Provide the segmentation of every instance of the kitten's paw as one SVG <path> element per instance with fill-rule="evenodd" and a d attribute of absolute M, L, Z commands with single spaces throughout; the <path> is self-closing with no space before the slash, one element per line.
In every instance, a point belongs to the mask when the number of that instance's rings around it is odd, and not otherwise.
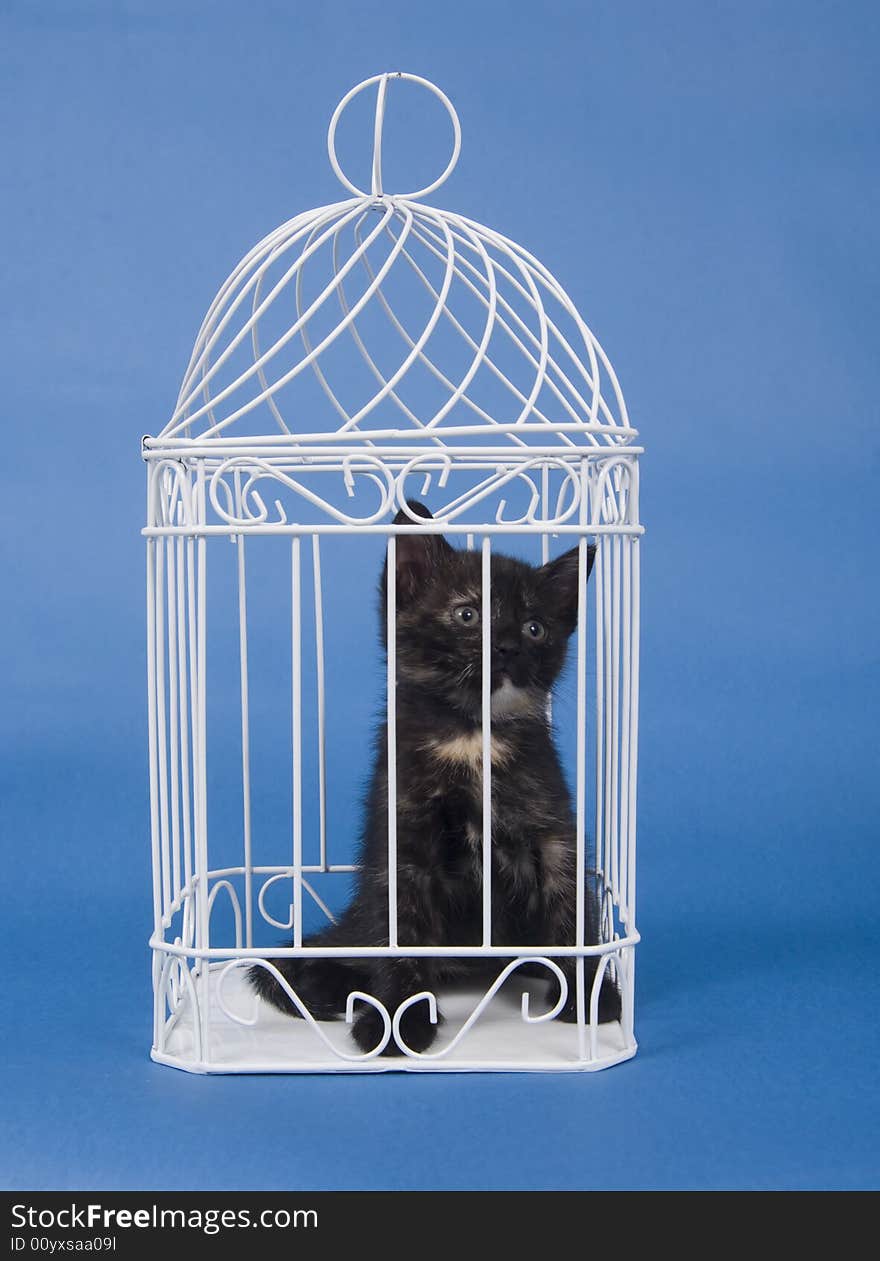
<path fill-rule="evenodd" d="M 433 1042 L 442 1019 L 438 1012 L 436 1024 L 431 1022 L 428 1003 L 424 1001 L 414 1004 L 405 1011 L 400 1021 L 400 1031 L 402 1039 L 410 1050 L 419 1053 L 425 1051 Z M 386 1048 L 386 1054 L 396 1053 L 395 1047 Z"/>
<path fill-rule="evenodd" d="M 353 1021 L 352 1030 L 352 1036 L 358 1047 L 365 1054 L 375 1050 L 384 1037 L 385 1023 L 382 1014 L 374 1007 L 370 1005 L 363 1005 Z M 383 1054 L 395 1053 L 392 1039 Z"/>
<path fill-rule="evenodd" d="M 404 1012 L 400 1022 L 401 1035 L 410 1051 L 421 1053 L 429 1047 L 436 1037 L 437 1025 L 431 1024 L 427 1003 L 421 1002 L 415 1004 Z M 384 1024 L 380 1013 L 373 1007 L 365 1006 L 353 1023 L 352 1035 L 359 1048 L 366 1053 L 375 1049 L 383 1037 Z M 392 1038 L 381 1053 L 385 1056 L 394 1056 L 403 1054 Z"/>
<path fill-rule="evenodd" d="M 620 1021 L 622 1010 L 620 994 L 614 982 L 606 975 L 602 981 L 599 994 L 597 1017 L 600 1024 Z M 565 1005 L 556 1018 L 564 1022 L 577 1022 L 577 1006 L 574 980 L 570 978 L 568 997 Z M 589 989 L 587 991 L 585 1016 L 589 1021 Z"/>
<path fill-rule="evenodd" d="M 607 1023 L 621 1020 L 622 1014 L 622 1002 L 620 994 L 616 986 L 607 976 L 603 981 L 600 990 L 598 1005 L 598 1023 Z"/>

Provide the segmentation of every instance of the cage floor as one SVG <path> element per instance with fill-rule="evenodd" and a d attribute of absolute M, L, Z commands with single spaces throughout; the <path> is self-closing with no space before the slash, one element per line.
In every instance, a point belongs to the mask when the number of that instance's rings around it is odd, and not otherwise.
<path fill-rule="evenodd" d="M 254 1025 L 236 1024 L 219 1007 L 216 992 L 218 972 L 209 972 L 208 1056 L 198 1056 L 190 1003 L 185 999 L 161 1051 L 153 1050 L 153 1060 L 198 1073 L 235 1073 L 439 1071 L 596 1071 L 634 1056 L 637 1043 L 627 1043 L 619 1022 L 598 1026 L 595 1055 L 590 1057 L 590 1030 L 584 1030 L 584 1052 L 580 1053 L 577 1026 L 557 1020 L 528 1024 L 521 1017 L 521 995 L 528 990 L 532 1013 L 548 1009 L 549 983 L 541 979 L 511 977 L 455 1048 L 446 1051 L 486 991 L 467 988 L 438 991 L 438 1003 L 443 1019 L 431 1050 L 418 1058 L 404 1055 L 341 1059 L 304 1020 L 291 1018 L 253 997 L 241 972 L 230 973 L 223 987 L 226 1006 L 246 1019 L 257 1017 Z M 357 1057 L 357 1048 L 344 1021 L 317 1022 L 322 1035 L 344 1056 Z"/>

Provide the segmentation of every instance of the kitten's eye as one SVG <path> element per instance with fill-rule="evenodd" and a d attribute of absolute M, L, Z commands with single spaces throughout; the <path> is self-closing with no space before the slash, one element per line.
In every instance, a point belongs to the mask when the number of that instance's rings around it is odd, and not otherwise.
<path fill-rule="evenodd" d="M 473 627 L 479 623 L 479 612 L 475 607 L 468 605 L 461 605 L 455 607 L 453 611 L 454 617 L 466 626 Z"/>
<path fill-rule="evenodd" d="M 530 619 L 523 624 L 522 630 L 523 636 L 534 642 L 542 642 L 546 637 L 546 630 L 542 622 L 536 619 Z"/>

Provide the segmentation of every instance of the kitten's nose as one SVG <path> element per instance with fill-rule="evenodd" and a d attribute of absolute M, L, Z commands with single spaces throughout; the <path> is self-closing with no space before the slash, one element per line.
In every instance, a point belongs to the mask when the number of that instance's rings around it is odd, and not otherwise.
<path fill-rule="evenodd" d="M 520 645 L 520 641 L 511 637 L 503 637 L 493 644 L 493 653 L 502 662 L 507 662 L 519 655 Z"/>

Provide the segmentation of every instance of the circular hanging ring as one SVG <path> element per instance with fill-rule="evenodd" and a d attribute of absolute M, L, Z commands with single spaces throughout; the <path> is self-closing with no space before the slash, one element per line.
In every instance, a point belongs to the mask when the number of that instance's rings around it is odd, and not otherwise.
<path fill-rule="evenodd" d="M 358 196 L 383 196 L 381 158 L 382 136 L 388 79 L 404 80 L 424 86 L 439 99 L 445 108 L 452 122 L 454 136 L 453 151 L 445 170 L 434 182 L 414 192 L 394 194 L 407 199 L 417 199 L 428 195 L 444 183 L 457 164 L 461 146 L 461 131 L 459 118 L 449 98 L 435 85 L 425 78 L 404 72 L 388 72 L 368 78 L 350 90 L 338 104 L 332 116 L 328 131 L 328 154 L 332 168 L 343 185 Z M 345 108 L 355 96 L 374 84 L 378 84 L 375 120 L 371 188 L 369 192 L 356 186 L 344 173 L 337 158 L 335 146 L 336 129 L 341 115 Z"/>

